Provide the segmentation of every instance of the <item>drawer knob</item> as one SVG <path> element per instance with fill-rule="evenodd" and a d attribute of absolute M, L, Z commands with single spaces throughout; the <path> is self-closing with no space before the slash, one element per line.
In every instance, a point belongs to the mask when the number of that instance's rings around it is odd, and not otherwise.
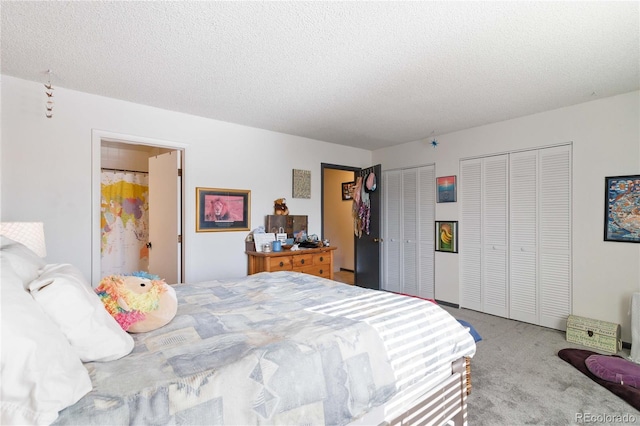
<path fill-rule="evenodd" d="M 320 268 L 319 273 L 322 274 L 323 272 L 322 268 L 321 270 Z"/>
<path fill-rule="evenodd" d="M 322 262 L 324 260 L 322 256 L 320 258 L 320 262 Z"/>
<path fill-rule="evenodd" d="M 281 261 L 279 265 L 281 266 L 279 267 L 283 267 L 284 266 L 284 262 Z"/>
<path fill-rule="evenodd" d="M 304 264 L 305 262 L 305 260 L 303 259 L 301 259 L 301 264 Z"/>

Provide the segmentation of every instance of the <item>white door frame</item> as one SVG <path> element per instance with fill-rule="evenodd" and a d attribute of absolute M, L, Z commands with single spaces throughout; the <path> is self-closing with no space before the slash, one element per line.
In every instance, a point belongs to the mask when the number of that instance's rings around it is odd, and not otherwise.
<path fill-rule="evenodd" d="M 92 214 L 91 221 L 91 281 L 92 285 L 97 286 L 101 279 L 101 256 L 100 252 L 101 242 L 100 226 L 101 180 L 101 150 L 102 142 L 116 142 L 125 144 L 142 145 L 178 150 L 182 150 L 182 163 L 184 167 L 186 156 L 186 149 L 188 145 L 176 142 L 118 133 L 96 129 L 92 129 L 92 162 L 91 185 L 91 200 L 92 204 L 91 209 Z M 181 218 L 182 222 L 181 227 L 184 231 L 184 204 L 185 172 L 183 168 L 182 183 L 182 210 Z M 184 250 L 185 237 L 183 237 L 181 246 L 184 258 Z M 182 259 L 181 264 L 184 269 L 184 259 Z M 181 275 L 184 282 L 184 270 Z"/>

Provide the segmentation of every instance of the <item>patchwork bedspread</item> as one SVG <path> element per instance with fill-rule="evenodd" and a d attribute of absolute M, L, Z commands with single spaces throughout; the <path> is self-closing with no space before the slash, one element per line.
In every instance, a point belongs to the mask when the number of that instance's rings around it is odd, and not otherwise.
<path fill-rule="evenodd" d="M 136 345 L 132 354 L 117 361 L 85 364 L 93 381 L 93 390 L 76 404 L 62 411 L 55 424 L 107 425 L 118 424 L 219 424 L 238 425 L 261 424 L 347 424 L 428 375 L 448 373 L 452 360 L 475 353 L 474 339 L 453 317 L 433 303 L 419 299 L 355 287 L 308 275 L 291 272 L 258 273 L 239 280 L 222 280 L 174 286 L 178 297 L 178 314 L 171 323 L 155 331 L 133 335 Z"/>

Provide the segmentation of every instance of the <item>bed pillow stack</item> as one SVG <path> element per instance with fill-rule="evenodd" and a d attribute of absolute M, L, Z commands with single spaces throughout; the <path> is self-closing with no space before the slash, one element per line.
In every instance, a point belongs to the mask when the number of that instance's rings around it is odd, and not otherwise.
<path fill-rule="evenodd" d="M 112 361 L 130 353 L 134 345 L 133 338 L 123 330 L 105 308 L 98 296 L 84 278 L 78 268 L 69 264 L 52 264 L 44 267 L 40 275 L 27 286 L 31 295 L 67 338 L 79 357 L 83 362 L 100 361 Z"/>
<path fill-rule="evenodd" d="M 5 237 L 1 237 L 0 253 L 1 329 L 2 336 L 1 355 L 0 424 L 51 424 L 57 417 L 59 411 L 75 403 L 92 389 L 90 377 L 82 361 L 106 361 L 119 358 L 132 351 L 133 340 L 106 311 L 98 298 L 77 268 L 70 265 L 48 265 L 28 248 Z"/>

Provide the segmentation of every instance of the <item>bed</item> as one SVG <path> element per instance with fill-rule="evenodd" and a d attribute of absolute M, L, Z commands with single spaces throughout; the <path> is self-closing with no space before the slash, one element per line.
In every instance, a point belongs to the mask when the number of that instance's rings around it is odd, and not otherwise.
<path fill-rule="evenodd" d="M 178 314 L 168 325 L 154 331 L 133 335 L 133 351 L 120 359 L 82 364 L 91 379 L 90 391 L 59 412 L 53 423 L 57 425 L 152 424 L 332 424 L 466 424 L 468 361 L 475 353 L 475 342 L 466 329 L 436 304 L 421 299 L 351 286 L 326 279 L 294 272 L 264 273 L 234 279 L 174 285 L 178 299 Z"/>

